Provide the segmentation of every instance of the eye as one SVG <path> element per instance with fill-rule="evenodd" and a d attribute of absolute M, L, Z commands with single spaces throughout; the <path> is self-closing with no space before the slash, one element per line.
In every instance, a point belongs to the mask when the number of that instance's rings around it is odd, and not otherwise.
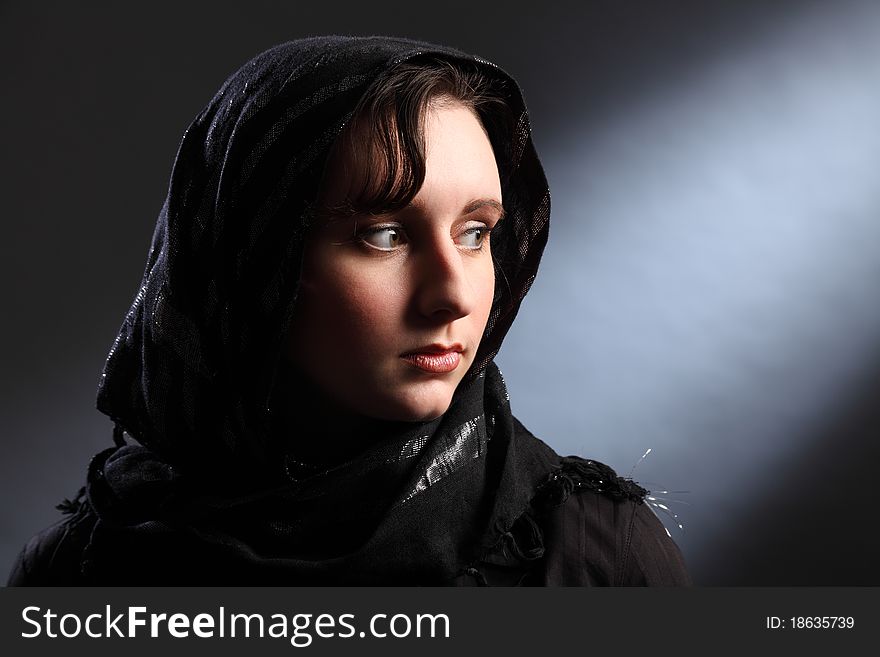
<path fill-rule="evenodd" d="M 461 235 L 461 241 L 462 245 L 468 248 L 478 250 L 482 248 L 491 230 L 488 226 L 484 225 L 472 227 L 464 231 Z"/>
<path fill-rule="evenodd" d="M 392 226 L 376 226 L 365 231 L 359 236 L 362 241 L 372 247 L 381 250 L 392 250 L 404 243 L 403 233 L 399 228 Z"/>

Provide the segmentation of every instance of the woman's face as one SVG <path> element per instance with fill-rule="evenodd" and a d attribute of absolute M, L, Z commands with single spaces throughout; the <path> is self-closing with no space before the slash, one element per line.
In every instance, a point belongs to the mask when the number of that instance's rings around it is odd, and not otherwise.
<path fill-rule="evenodd" d="M 378 216 L 365 215 L 329 222 L 317 231 L 306 246 L 300 296 L 286 355 L 332 398 L 347 409 L 375 418 L 402 421 L 425 421 L 445 413 L 456 388 L 473 361 L 491 310 L 495 281 L 488 234 L 503 215 L 500 181 L 492 148 L 484 128 L 472 110 L 456 101 L 430 104 L 425 116 L 426 174 L 423 185 L 409 206 L 393 214 Z M 354 183 L 343 162 L 330 164 L 323 197 L 330 204 L 341 201 Z"/>

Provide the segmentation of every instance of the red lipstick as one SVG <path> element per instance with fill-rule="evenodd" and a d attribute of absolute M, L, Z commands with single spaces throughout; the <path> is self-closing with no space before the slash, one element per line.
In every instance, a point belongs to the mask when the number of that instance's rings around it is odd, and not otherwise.
<path fill-rule="evenodd" d="M 413 350 L 402 355 L 403 359 L 419 369 L 431 373 L 447 373 L 456 369 L 461 361 L 462 346 L 457 343 L 449 346 L 435 344 Z"/>

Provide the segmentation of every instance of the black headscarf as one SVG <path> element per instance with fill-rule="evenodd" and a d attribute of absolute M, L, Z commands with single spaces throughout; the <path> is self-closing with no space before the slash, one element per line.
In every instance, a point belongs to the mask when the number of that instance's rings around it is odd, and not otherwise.
<path fill-rule="evenodd" d="M 87 569 L 98 581 L 126 580 L 118 571 L 123 561 L 163 579 L 172 560 L 196 581 L 351 582 L 443 583 L 498 546 L 526 508 L 538 485 L 559 462 L 554 452 L 527 433 L 512 416 L 504 382 L 493 360 L 536 274 L 548 233 L 550 203 L 547 183 L 534 148 L 524 101 L 515 81 L 492 63 L 450 48 L 400 38 L 318 37 L 285 43 L 260 54 L 232 75 L 184 134 L 173 169 L 168 194 L 157 223 L 142 284 L 109 355 L 98 393 L 98 408 L 116 423 L 117 446 L 97 455 L 89 468 L 88 501 L 99 518 L 88 547 Z M 273 395 L 287 376 L 280 355 L 296 301 L 306 231 L 328 153 L 368 86 L 399 63 L 427 58 L 477 68 L 499 84 L 514 119 L 508 135 L 489 130 L 499 167 L 506 217 L 492 235 L 497 287 L 489 320 L 473 365 L 457 388 L 448 412 L 429 423 L 372 423 L 369 447 L 338 464 L 304 464 L 273 448 Z M 302 400 L 292 403 L 296 440 L 307 441 L 314 422 Z M 123 430 L 140 444 L 124 446 Z"/>

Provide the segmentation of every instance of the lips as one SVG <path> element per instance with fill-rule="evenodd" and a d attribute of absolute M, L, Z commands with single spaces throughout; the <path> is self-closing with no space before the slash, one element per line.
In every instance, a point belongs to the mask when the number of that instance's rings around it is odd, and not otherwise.
<path fill-rule="evenodd" d="M 416 368 L 429 373 L 447 373 L 456 369 L 460 363 L 463 347 L 457 343 L 447 346 L 440 344 L 429 345 L 404 354 L 401 357 Z"/>

